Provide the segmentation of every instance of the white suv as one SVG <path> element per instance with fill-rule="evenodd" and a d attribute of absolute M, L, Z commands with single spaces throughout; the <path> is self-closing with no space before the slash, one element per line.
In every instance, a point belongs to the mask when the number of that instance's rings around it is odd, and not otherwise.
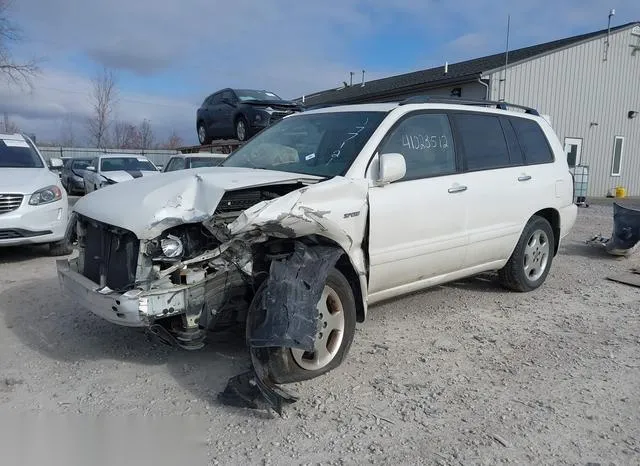
<path fill-rule="evenodd" d="M 29 244 L 49 244 L 51 255 L 63 255 L 71 253 L 71 248 L 64 240 L 68 217 L 68 205 L 67 194 L 63 187 L 59 176 L 51 170 L 34 144 L 28 137 L 20 134 L 0 134 L 0 246 L 11 246 Z M 61 168 L 63 162 L 59 159 L 51 159 L 51 168 Z"/>
<path fill-rule="evenodd" d="M 208 330 L 246 322 L 248 343 L 262 374 L 279 383 L 312 378 L 339 365 L 353 341 L 356 322 L 364 322 L 369 304 L 483 272 L 497 271 L 504 286 L 524 293 L 538 288 L 545 280 L 561 240 L 575 224 L 577 208 L 573 201 L 573 182 L 562 147 L 549 123 L 534 110 L 487 101 L 444 101 L 418 97 L 399 103 L 367 104 L 319 109 L 289 116 L 251 139 L 218 167 L 173 172 L 102 189 L 81 199 L 74 208 L 79 257 L 57 262 L 62 286 L 93 313 L 119 325 L 146 327 L 162 341 L 192 350 L 201 347 Z"/>

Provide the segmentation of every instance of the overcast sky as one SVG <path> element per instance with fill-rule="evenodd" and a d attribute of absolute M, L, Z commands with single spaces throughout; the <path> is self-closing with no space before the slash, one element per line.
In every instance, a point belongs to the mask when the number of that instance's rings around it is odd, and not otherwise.
<path fill-rule="evenodd" d="M 610 4 L 601 0 L 509 0 L 476 0 L 468 3 L 445 0 L 324 0 L 320 1 L 284 0 L 15 0 L 11 12 L 12 20 L 24 30 L 25 42 L 13 48 L 15 58 L 42 58 L 42 73 L 31 92 L 0 83 L 0 111 L 8 111 L 23 131 L 36 133 L 38 140 L 58 139 L 65 114 L 73 119 L 75 133 L 84 133 L 84 120 L 90 111 L 90 79 L 105 65 L 118 73 L 119 101 L 118 118 L 136 123 L 149 118 L 158 139 L 165 139 L 173 128 L 189 143 L 196 143 L 195 112 L 205 96 L 222 87 L 242 87 L 268 89 L 287 99 L 336 86 L 349 79 L 349 71 L 357 72 L 354 79 L 359 82 L 363 68 L 368 80 L 504 51 L 507 15 L 511 14 L 511 48 L 515 48 L 606 28 L 609 8 L 617 9 L 612 25 L 640 20 L 640 0 L 616 0 Z"/>

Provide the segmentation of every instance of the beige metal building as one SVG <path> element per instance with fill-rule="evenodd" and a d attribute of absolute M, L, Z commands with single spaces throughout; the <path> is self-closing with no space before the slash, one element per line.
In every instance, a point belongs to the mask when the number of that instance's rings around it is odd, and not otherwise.
<path fill-rule="evenodd" d="M 585 165 L 590 168 L 588 196 L 605 196 L 619 186 L 625 187 L 628 196 L 640 196 L 640 21 L 611 28 L 511 51 L 430 69 L 356 84 L 304 96 L 304 102 L 307 107 L 327 105 L 401 100 L 412 95 L 450 96 L 472 99 L 504 100 L 511 103 L 534 107 L 542 114 L 548 115 L 565 148 L 570 165 Z"/>

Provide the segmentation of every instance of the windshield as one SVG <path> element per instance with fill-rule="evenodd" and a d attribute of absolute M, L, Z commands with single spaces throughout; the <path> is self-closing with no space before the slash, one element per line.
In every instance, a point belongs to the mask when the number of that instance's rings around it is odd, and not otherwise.
<path fill-rule="evenodd" d="M 386 112 L 335 112 L 331 113 L 302 114 L 284 119 L 260 133 L 226 159 L 220 166 L 233 167 L 258 168 L 329 177 L 343 175 L 348 169 L 374 131 L 386 116 Z"/>
<path fill-rule="evenodd" d="M 104 158 L 101 162 L 101 172 L 116 171 L 157 171 L 155 166 L 151 162 L 144 158 L 128 157 L 116 157 L 112 158 Z"/>
<path fill-rule="evenodd" d="M 254 90 L 235 90 L 236 93 L 240 101 L 261 100 L 269 101 L 282 100 L 281 98 L 274 93 L 268 91 Z"/>
<path fill-rule="evenodd" d="M 195 168 L 208 167 L 217 166 L 220 164 L 220 160 L 215 158 L 205 157 L 199 158 L 191 158 L 191 168 Z"/>
<path fill-rule="evenodd" d="M 0 168 L 44 168 L 43 162 L 33 146 L 23 139 L 0 139 Z"/>
<path fill-rule="evenodd" d="M 84 169 L 91 164 L 91 159 L 82 159 L 80 160 L 74 160 L 72 163 L 71 168 L 74 169 L 80 170 Z"/>

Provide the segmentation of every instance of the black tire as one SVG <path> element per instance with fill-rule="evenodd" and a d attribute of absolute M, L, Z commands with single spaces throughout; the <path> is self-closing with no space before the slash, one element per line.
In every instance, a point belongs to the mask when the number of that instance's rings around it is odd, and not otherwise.
<path fill-rule="evenodd" d="M 242 116 L 239 116 L 236 120 L 234 124 L 234 135 L 237 140 L 243 142 L 249 139 L 250 135 L 250 129 L 246 119 Z M 238 128 L 242 124 L 245 130 L 244 135 L 242 138 Z"/>
<path fill-rule="evenodd" d="M 199 122 L 197 128 L 198 138 L 201 145 L 206 145 L 211 144 L 212 140 L 203 122 Z M 204 138 L 202 138 L 202 134 L 200 133 L 204 133 Z"/>
<path fill-rule="evenodd" d="M 519 292 L 527 292 L 535 290 L 543 284 L 551 268 L 555 250 L 555 242 L 553 230 L 549 223 L 545 218 L 538 216 L 533 216 L 526 225 L 516 246 L 508 262 L 499 272 L 499 278 L 502 285 L 508 289 Z M 530 262 L 531 258 L 527 253 L 527 247 L 533 236 L 539 232 L 543 232 L 546 237 L 546 241 L 548 249 L 546 256 L 546 261 L 541 268 L 542 272 L 540 275 L 529 276 L 525 271 L 525 260 Z M 538 251 L 533 254 L 541 254 L 534 260 L 544 261 L 544 254 Z M 540 249 L 544 251 L 544 244 Z"/>
<path fill-rule="evenodd" d="M 349 352 L 355 334 L 356 322 L 356 311 L 355 298 L 350 284 L 341 272 L 334 268 L 330 271 L 325 284 L 333 289 L 340 299 L 344 316 L 344 332 L 339 348 L 329 363 L 315 371 L 302 368 L 296 361 L 290 348 L 267 348 L 258 350 L 261 360 L 266 360 L 272 382 L 280 384 L 299 382 L 315 378 L 332 370 L 339 366 Z M 266 280 L 259 288 L 256 294 L 250 310 L 247 325 L 251 325 L 257 316 L 251 314 L 260 300 L 264 298 Z"/>
<path fill-rule="evenodd" d="M 52 256 L 62 256 L 71 254 L 73 251 L 73 246 L 65 240 L 61 240 L 61 241 L 49 243 L 49 254 Z"/>

